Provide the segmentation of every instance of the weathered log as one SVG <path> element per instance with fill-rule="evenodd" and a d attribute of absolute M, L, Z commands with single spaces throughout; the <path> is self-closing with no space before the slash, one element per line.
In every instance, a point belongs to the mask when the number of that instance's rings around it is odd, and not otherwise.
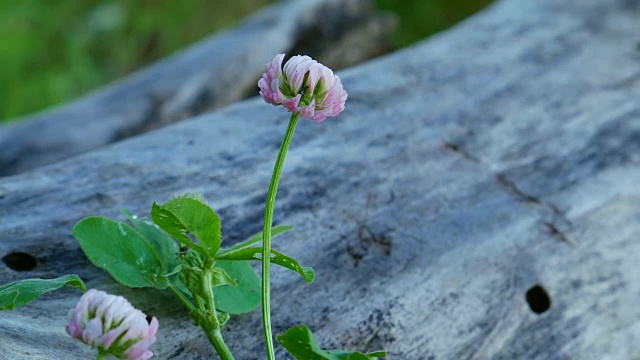
<path fill-rule="evenodd" d="M 0 176 L 19 173 L 77 155 L 162 126 L 232 103 L 255 93 L 257 86 L 256 80 L 264 70 L 264 64 L 276 54 L 302 51 L 319 59 L 332 67 L 345 67 L 379 55 L 385 51 L 385 38 L 394 24 L 389 16 L 376 13 L 371 0 L 310 0 L 282 2 L 267 8 L 248 19 L 234 29 L 207 39 L 178 54 L 136 73 L 112 85 L 71 103 L 27 118 L 0 128 Z"/>
<path fill-rule="evenodd" d="M 578 3 L 559 0 L 503 0 L 476 17 L 420 45 L 339 73 L 350 96 L 342 116 L 319 124 L 301 122 L 285 167 L 276 212 L 276 223 L 295 225 L 294 232 L 276 240 L 275 245 L 318 271 L 316 282 L 307 286 L 291 272 L 273 270 L 273 320 L 276 334 L 299 322 L 309 324 L 323 346 L 389 351 L 391 359 L 636 359 L 640 357 L 640 270 L 637 259 L 640 254 L 640 38 L 640 9 L 636 2 L 624 0 L 585 0 Z M 153 201 L 166 201 L 174 192 L 202 191 L 222 217 L 225 240 L 229 245 L 259 230 L 270 170 L 287 121 L 284 111 L 254 99 L 66 161 L 25 174 L 0 179 L 0 255 L 21 252 L 35 256 L 37 267 L 20 273 L 0 263 L 0 277 L 5 282 L 28 277 L 52 277 L 75 272 L 96 287 L 128 296 L 137 306 L 160 319 L 159 342 L 153 347 L 160 359 L 211 359 L 212 348 L 175 301 L 154 291 L 123 289 L 85 259 L 70 234 L 72 225 L 82 217 L 97 214 L 117 218 L 122 207 L 144 215 Z M 20 309 L 0 314 L 0 359 L 85 359 L 92 351 L 64 335 L 65 314 L 78 298 L 78 291 L 66 288 Z M 232 318 L 224 335 L 238 359 L 264 359 L 259 312 Z"/>

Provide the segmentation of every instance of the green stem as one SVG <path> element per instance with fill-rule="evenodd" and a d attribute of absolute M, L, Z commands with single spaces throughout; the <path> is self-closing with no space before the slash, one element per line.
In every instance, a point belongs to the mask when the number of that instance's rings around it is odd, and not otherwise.
<path fill-rule="evenodd" d="M 216 329 L 208 330 L 205 329 L 205 333 L 206 333 L 209 340 L 216 350 L 220 356 L 221 360 L 234 360 L 234 358 L 228 347 L 226 345 L 223 339 L 221 334 L 220 329 Z"/>
<path fill-rule="evenodd" d="M 173 292 L 188 310 L 190 315 L 191 314 L 197 309 L 195 307 L 187 297 L 178 289 L 173 285 L 169 285 L 169 289 Z"/>
<path fill-rule="evenodd" d="M 205 296 L 206 308 L 209 315 L 206 319 L 211 319 L 212 323 L 205 322 L 201 325 L 211 343 L 220 356 L 222 360 L 234 360 L 234 357 L 224 341 L 220 331 L 220 325 L 216 311 L 212 286 L 212 273 L 213 263 L 205 267 L 202 279 L 202 290 Z"/>
<path fill-rule="evenodd" d="M 104 360 L 106 358 L 107 354 L 107 353 L 101 350 L 99 350 L 97 355 L 96 360 Z"/>
<path fill-rule="evenodd" d="M 291 117 L 286 133 L 281 145 L 273 171 L 266 202 L 264 219 L 263 238 L 262 265 L 262 306 L 263 328 L 268 360 L 275 360 L 275 356 L 271 326 L 270 309 L 270 265 L 271 243 L 271 230 L 277 190 L 285 158 L 293 136 L 300 113 L 294 113 Z"/>

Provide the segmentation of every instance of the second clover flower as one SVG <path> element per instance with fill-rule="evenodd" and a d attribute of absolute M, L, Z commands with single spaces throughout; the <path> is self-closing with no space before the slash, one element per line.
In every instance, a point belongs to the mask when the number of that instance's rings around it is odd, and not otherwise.
<path fill-rule="evenodd" d="M 147 349 L 154 341 L 159 326 L 157 318 L 153 317 L 149 323 L 145 314 L 141 311 L 135 308 L 123 297 L 108 294 L 102 291 L 91 289 L 82 296 L 75 308 L 69 312 L 69 320 L 66 326 L 66 330 L 69 335 L 97 349 L 103 355 L 108 353 L 122 359 L 135 360 L 146 360 L 152 357 L 153 353 Z"/>
<path fill-rule="evenodd" d="M 293 113 L 298 113 L 303 117 L 318 122 L 322 122 L 328 117 L 334 117 L 344 110 L 347 94 L 342 85 L 340 78 L 333 73 L 330 69 L 307 56 L 294 56 L 282 66 L 285 54 L 278 54 L 272 61 L 266 64 L 267 70 L 259 81 L 260 93 L 266 102 L 275 105 L 283 105 Z"/>

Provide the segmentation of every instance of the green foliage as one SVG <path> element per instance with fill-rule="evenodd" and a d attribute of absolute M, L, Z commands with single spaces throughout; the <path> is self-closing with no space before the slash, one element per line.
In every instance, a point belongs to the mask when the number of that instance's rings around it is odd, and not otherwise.
<path fill-rule="evenodd" d="M 216 257 L 220 258 L 227 254 L 243 249 L 250 247 L 261 242 L 263 237 L 263 233 L 262 231 L 244 241 L 236 244 L 231 247 L 226 249 L 222 249 L 217 253 Z M 289 231 L 294 227 L 291 226 L 273 226 L 271 232 L 273 238 L 274 238 Z"/>
<path fill-rule="evenodd" d="M 226 271 L 218 266 L 217 266 L 212 269 L 212 287 L 224 286 L 225 285 L 236 287 L 238 284 Z"/>
<path fill-rule="evenodd" d="M 293 356 L 298 360 L 373 360 L 386 357 L 386 353 L 382 352 L 376 352 L 364 354 L 356 351 L 334 350 L 327 351 L 323 350 L 319 347 L 313 334 L 306 325 L 299 325 L 291 328 L 283 334 L 277 337 L 278 342 Z"/>
<path fill-rule="evenodd" d="M 178 258 L 177 256 L 179 249 L 176 242 L 165 232 L 147 219 L 139 219 L 131 215 L 131 213 L 123 209 L 123 213 L 126 217 L 133 225 L 137 232 L 153 246 L 162 265 L 162 272 L 165 274 L 169 274 L 178 264 Z"/>
<path fill-rule="evenodd" d="M 47 292 L 55 290 L 65 285 L 77 288 L 84 291 L 86 288 L 82 280 L 76 275 L 69 274 L 55 279 L 30 279 L 18 281 L 0 286 L 0 310 L 10 310 L 24 305 L 34 300 Z"/>
<path fill-rule="evenodd" d="M 330 360 L 374 360 L 380 358 L 386 358 L 386 352 L 380 351 L 369 353 L 363 353 L 355 351 L 356 352 L 341 350 L 331 350 L 326 352 L 331 356 Z"/>
<path fill-rule="evenodd" d="M 152 217 L 155 223 L 168 233 L 178 240 L 182 244 L 211 257 L 215 256 L 221 244 L 221 225 L 220 220 L 213 210 L 201 201 L 188 197 L 180 197 L 172 200 L 161 206 L 154 203 L 152 209 Z M 192 234 L 199 243 L 199 246 L 195 246 L 187 234 Z"/>
<path fill-rule="evenodd" d="M 297 260 L 280 253 L 272 249 L 271 252 L 271 263 L 276 264 L 297 272 L 304 278 L 307 283 L 312 283 L 316 275 L 311 267 L 302 267 Z M 262 261 L 262 247 L 256 247 L 254 248 L 245 248 L 226 253 L 222 256 L 215 257 L 220 260 L 257 260 Z"/>
<path fill-rule="evenodd" d="M 230 316 L 228 313 L 222 312 L 217 312 L 216 315 L 216 317 L 218 321 L 220 327 L 222 327 L 227 323 L 230 318 Z"/>
<path fill-rule="evenodd" d="M 188 235 L 188 231 L 175 216 L 169 211 L 161 207 L 161 206 L 154 202 L 151 212 L 151 217 L 155 224 L 175 238 L 179 243 L 197 252 L 202 255 L 206 255 L 204 251 L 198 244 L 194 243 Z"/>
<path fill-rule="evenodd" d="M 0 121 L 28 113 L 70 100 L 135 70 L 217 31 L 233 25 L 236 21 L 272 1 L 270 0 L 191 0 L 169 1 L 109 0 L 67 0 L 47 1 L 25 0 L 2 0 L 0 4 L 0 65 L 0 97 L 3 101 L 0 107 Z"/>
<path fill-rule="evenodd" d="M 396 46 L 401 47 L 409 45 L 430 35 L 443 30 L 449 27 L 489 5 L 494 0 L 382 0 L 374 0 L 378 9 L 385 10 L 395 13 L 399 18 L 400 23 L 398 29 L 393 35 L 393 39 Z"/>
<path fill-rule="evenodd" d="M 253 311 L 260 305 L 261 295 L 261 283 L 259 278 L 249 263 L 245 261 L 217 261 L 216 266 L 224 270 L 237 284 L 236 286 L 222 285 L 213 288 L 215 305 L 218 310 L 231 314 L 240 314 Z"/>
<path fill-rule="evenodd" d="M 259 306 L 261 297 L 261 281 L 247 261 L 216 261 L 214 271 L 217 272 L 224 272 L 224 277 L 227 284 L 222 284 L 219 280 L 213 279 L 212 284 L 216 309 L 222 312 L 232 314 L 240 314 L 253 311 Z M 172 284 L 180 291 L 189 297 L 193 298 L 195 291 L 198 296 L 202 297 L 200 279 L 192 275 L 202 276 L 202 270 L 180 265 L 177 271 L 180 271 L 180 277 L 172 279 Z"/>
<path fill-rule="evenodd" d="M 193 231 L 200 243 L 215 244 L 214 237 L 219 238 L 220 223 L 213 210 L 200 201 L 189 198 L 175 198 L 163 206 L 154 205 L 152 212 L 155 221 L 186 245 L 190 244 L 201 252 L 190 251 L 182 255 L 182 262 L 178 258 L 179 249 L 175 240 L 162 229 L 144 219 L 138 219 L 125 210 L 124 214 L 134 227 L 101 217 L 89 217 L 79 222 L 73 229 L 73 234 L 78 240 L 83 250 L 92 263 L 110 273 L 115 280 L 128 287 L 152 287 L 163 289 L 171 285 L 189 297 L 193 297 L 192 290 L 196 290 L 201 286 L 200 279 L 207 255 L 201 247 L 194 243 L 188 235 Z M 261 281 L 248 262 L 241 259 L 216 260 L 212 275 L 212 283 L 216 308 L 224 313 L 239 314 L 253 311 L 259 306 L 261 297 Z M 313 272 L 309 269 L 300 267 L 296 261 L 282 255 L 277 261 L 281 263 L 288 262 L 290 267 L 304 275 L 306 279 L 313 279 Z M 221 253 L 230 254 L 229 250 L 242 250 L 261 241 L 263 233 L 259 233 Z M 290 230 L 291 226 L 277 226 L 272 229 L 274 235 L 279 235 Z M 208 251 L 213 251 L 213 247 L 209 244 Z M 191 284 L 189 288 L 185 287 L 186 282 Z"/>
<path fill-rule="evenodd" d="M 73 229 L 73 235 L 79 242 L 81 247 L 85 254 L 94 265 L 107 271 L 116 280 L 122 284 L 132 288 L 143 287 L 153 287 L 164 290 L 168 285 L 168 281 L 162 272 L 163 264 L 153 246 L 135 230 L 127 224 L 110 220 L 103 217 L 89 217 L 76 224 Z"/>
<path fill-rule="evenodd" d="M 176 272 L 180 273 L 178 277 L 181 283 L 186 287 L 193 298 L 197 296 L 203 298 L 206 296 L 205 289 L 203 289 L 203 280 L 202 278 L 204 274 L 203 267 L 204 269 L 204 261 L 202 257 L 198 252 L 192 251 L 187 251 L 180 254 L 181 262 L 172 273 Z"/>
<path fill-rule="evenodd" d="M 0 0 L 0 42 L 2 46 L 0 53 L 0 97 L 3 101 L 0 111 L 0 121 L 23 115 L 70 100 L 148 64 L 216 31 L 229 26 L 242 17 L 274 0 L 185 0 L 179 1 L 91 0 L 80 1 L 70 0 L 48 1 L 22 0 Z M 396 46 L 405 46 L 452 25 L 489 4 L 492 0 L 376 0 L 377 8 L 399 14 L 400 26 L 394 37 Z"/>
<path fill-rule="evenodd" d="M 153 224 L 144 219 L 138 219 L 125 210 L 124 214 L 134 227 L 101 217 L 89 217 L 76 224 L 73 231 L 87 257 L 95 265 L 105 270 L 118 282 L 128 287 L 154 287 L 163 290 L 170 285 L 189 297 L 200 296 L 201 280 L 207 257 L 216 262 L 212 272 L 212 285 L 217 310 L 231 314 L 239 314 L 255 310 L 261 303 L 261 280 L 246 260 L 260 260 L 261 248 L 248 247 L 262 241 L 262 232 L 225 250 L 218 251 L 215 257 L 207 254 L 220 245 L 220 221 L 212 209 L 201 200 L 190 196 L 176 198 L 161 206 L 154 204 L 152 210 Z M 298 272 L 308 282 L 314 281 L 313 269 L 300 266 L 296 260 L 273 250 L 272 262 Z M 292 226 L 276 226 L 271 229 L 274 237 L 291 230 Z M 184 252 L 179 260 L 179 249 L 174 238 L 184 245 L 192 247 L 193 251 Z M 207 244 L 206 249 L 193 242 L 188 234 L 193 234 L 200 244 Z"/>

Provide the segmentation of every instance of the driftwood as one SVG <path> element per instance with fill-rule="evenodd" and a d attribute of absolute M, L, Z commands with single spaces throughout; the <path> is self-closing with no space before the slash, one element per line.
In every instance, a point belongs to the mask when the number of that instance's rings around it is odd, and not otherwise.
<path fill-rule="evenodd" d="M 347 109 L 340 117 L 321 124 L 304 121 L 299 125 L 284 171 L 274 222 L 296 226 L 292 233 L 277 239 L 274 244 L 317 271 L 317 281 L 307 286 L 294 274 L 276 268 L 273 275 L 273 320 L 276 334 L 299 322 L 309 324 L 323 346 L 389 351 L 390 359 L 640 359 L 640 265 L 640 154 L 640 6 L 629 0 L 539 1 L 504 0 L 459 26 L 413 47 L 339 73 L 349 94 Z M 175 301 L 154 291 L 124 289 L 87 261 L 70 235 L 73 224 L 83 217 L 96 214 L 119 218 L 122 207 L 146 215 L 153 200 L 163 202 L 173 194 L 190 190 L 203 193 L 221 216 L 227 245 L 258 231 L 271 167 L 288 118 L 283 110 L 253 99 L 29 173 L 0 179 L 0 278 L 5 282 L 28 277 L 53 277 L 68 273 L 78 273 L 89 285 L 128 296 L 137 306 L 160 319 L 159 341 L 153 348 L 160 359 L 211 359 L 212 348 Z M 86 359 L 93 352 L 64 334 L 65 315 L 81 294 L 75 289 L 64 289 L 17 310 L 0 314 L 0 359 Z M 224 335 L 238 359 L 264 359 L 259 312 L 232 318 Z"/>
<path fill-rule="evenodd" d="M 378 55 L 387 50 L 385 38 L 393 26 L 393 19 L 386 15 L 376 14 L 371 0 L 308 0 L 283 2 L 267 8 L 246 20 L 234 29 L 211 37 L 178 54 L 134 74 L 112 85 L 64 106 L 31 116 L 18 122 L 0 128 L 0 176 L 19 173 L 77 155 L 109 144 L 231 103 L 256 94 L 257 80 L 264 71 L 266 63 L 277 53 L 303 53 L 311 55 L 333 68 L 349 66 Z"/>

